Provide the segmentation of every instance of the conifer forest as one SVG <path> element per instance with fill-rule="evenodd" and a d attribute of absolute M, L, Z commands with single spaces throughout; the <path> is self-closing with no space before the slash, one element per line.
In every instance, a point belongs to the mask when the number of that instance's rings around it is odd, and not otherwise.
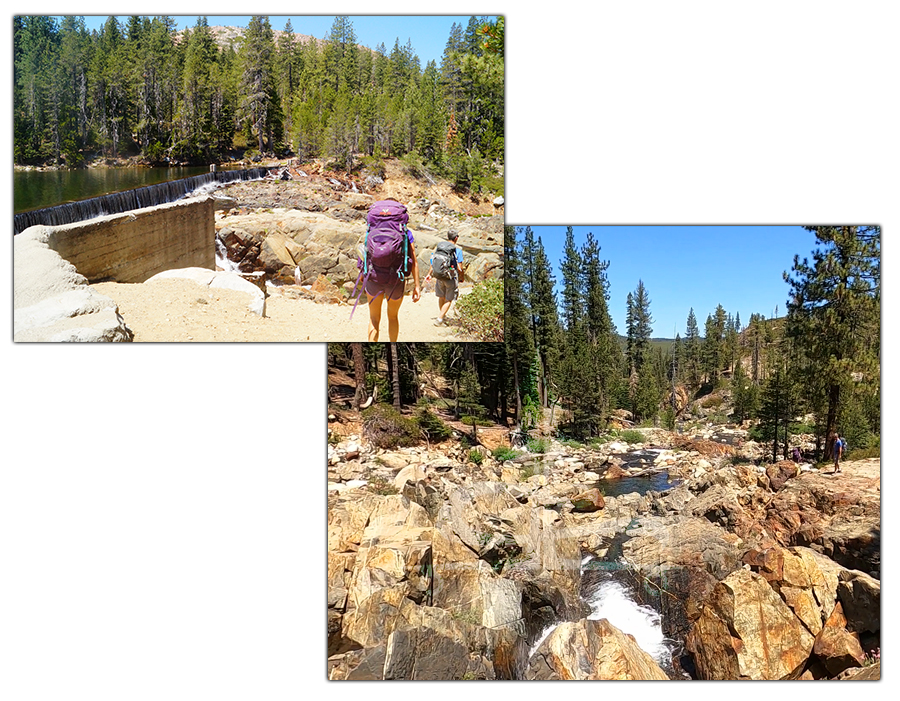
<path fill-rule="evenodd" d="M 881 306 L 879 226 L 805 227 L 816 235 L 816 249 L 784 261 L 786 310 L 780 316 L 755 313 L 746 321 L 719 305 L 714 309 L 695 309 L 685 299 L 685 336 L 666 341 L 653 338 L 652 292 L 639 279 L 627 297 L 626 329 L 616 329 L 610 316 L 607 268 L 616 262 L 603 260 L 597 239 L 591 234 L 579 248 L 569 226 L 558 280 L 541 241 L 529 227 L 506 226 L 505 344 L 509 386 L 506 394 L 510 416 L 527 433 L 549 409 L 557 411 L 559 436 L 584 441 L 604 431 L 614 410 L 630 411 L 636 424 L 675 427 L 692 401 L 706 397 L 720 402 L 723 390 L 734 408 L 718 417 L 719 422 L 752 420 L 751 435 L 787 455 L 789 433 L 815 433 L 819 457 L 836 427 L 855 449 L 878 451 L 880 444 L 880 352 Z"/>
<path fill-rule="evenodd" d="M 108 18 L 100 31 L 87 31 L 83 17 L 14 16 L 14 163 L 79 167 L 92 158 L 132 158 L 149 165 L 198 164 L 265 155 L 328 159 L 337 169 L 350 171 L 364 159 L 404 158 L 411 167 L 452 179 L 460 188 L 472 188 L 502 166 L 504 147 L 504 85 L 503 18 L 470 18 L 466 26 L 454 22 L 439 65 L 431 60 L 423 67 L 410 42 L 369 48 L 359 46 L 351 17 L 336 17 L 328 37 L 318 39 L 302 35 L 302 28 L 272 27 L 267 16 L 254 16 L 238 37 L 219 43 L 204 16 L 191 28 L 179 33 L 171 16 Z"/>

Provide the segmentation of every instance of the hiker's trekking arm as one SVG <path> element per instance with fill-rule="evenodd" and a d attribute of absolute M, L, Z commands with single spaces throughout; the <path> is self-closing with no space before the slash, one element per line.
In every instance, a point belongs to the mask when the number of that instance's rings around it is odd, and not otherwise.
<path fill-rule="evenodd" d="M 414 283 L 413 298 L 414 302 L 419 299 L 421 292 L 419 277 L 418 262 L 415 251 L 414 244 L 410 241 L 410 254 L 412 259 L 411 264 L 411 271 Z"/>

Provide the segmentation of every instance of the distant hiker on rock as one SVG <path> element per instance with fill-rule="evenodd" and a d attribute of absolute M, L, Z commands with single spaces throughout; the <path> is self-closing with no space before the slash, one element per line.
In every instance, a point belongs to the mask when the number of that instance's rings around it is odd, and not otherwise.
<path fill-rule="evenodd" d="M 803 458 L 802 450 L 799 446 L 795 446 L 792 451 L 792 458 L 795 463 L 800 463 Z"/>
<path fill-rule="evenodd" d="M 418 302 L 421 292 L 413 237 L 408 228 L 408 213 L 405 205 L 393 200 L 386 200 L 372 203 L 367 216 L 367 232 L 358 257 L 358 267 L 360 271 L 357 281 L 357 287 L 361 280 L 369 301 L 369 320 L 368 341 L 378 342 L 383 300 L 387 302 L 388 330 L 390 342 L 396 342 L 399 334 L 399 310 L 403 300 L 407 281 L 411 278 L 413 282 L 412 302 Z"/>
<path fill-rule="evenodd" d="M 448 241 L 438 243 L 430 263 L 430 268 L 425 280 L 429 281 L 433 276 L 435 280 L 435 293 L 438 299 L 439 315 L 433 320 L 436 326 L 446 325 L 445 318 L 453 301 L 458 298 L 458 284 L 463 278 L 463 270 L 462 266 L 463 258 L 462 251 L 456 244 L 458 237 L 458 233 L 451 229 L 447 233 Z"/>
<path fill-rule="evenodd" d="M 834 469 L 833 473 L 837 473 L 841 472 L 839 461 L 843 458 L 843 453 L 846 443 L 839 435 L 836 431 L 833 435 L 833 447 Z"/>

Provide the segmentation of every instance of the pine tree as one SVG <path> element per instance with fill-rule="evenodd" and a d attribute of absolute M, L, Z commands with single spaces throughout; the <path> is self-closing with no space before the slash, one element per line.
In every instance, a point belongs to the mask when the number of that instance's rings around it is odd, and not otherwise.
<path fill-rule="evenodd" d="M 266 145 L 271 143 L 276 111 L 276 105 L 273 101 L 275 91 L 272 71 L 275 53 L 274 35 L 267 17 L 261 16 L 253 16 L 248 24 L 241 49 L 240 114 L 246 128 L 256 134 L 258 150 L 262 154 L 266 149 Z"/>
<path fill-rule="evenodd" d="M 626 354 L 630 369 L 638 372 L 643 366 L 649 352 L 653 320 L 649 310 L 650 300 L 646 288 L 640 279 L 634 293 L 629 293 L 626 304 Z"/>
<path fill-rule="evenodd" d="M 531 367 L 534 356 L 533 334 L 530 327 L 528 310 L 526 304 L 525 285 L 519 246 L 516 236 L 516 228 L 512 226 L 504 226 L 505 250 L 504 281 L 504 305 L 505 313 L 504 338 L 513 373 L 516 408 L 515 418 L 517 423 L 521 422 L 524 396 L 522 383 L 523 375 Z"/>
<path fill-rule="evenodd" d="M 595 397 L 590 398 L 597 403 L 595 410 L 604 419 L 612 407 L 612 395 L 615 379 L 621 371 L 619 360 L 620 352 L 614 326 L 608 309 L 609 285 L 606 273 L 610 263 L 600 259 L 600 246 L 590 231 L 580 253 L 584 264 L 583 275 L 583 286 L 585 297 L 585 327 L 588 355 L 585 359 L 590 371 L 591 387 L 597 387 Z"/>
<path fill-rule="evenodd" d="M 738 423 L 756 416 L 758 404 L 758 393 L 756 385 L 752 383 L 745 370 L 742 363 L 738 362 L 735 367 L 731 382 L 733 402 L 733 420 Z"/>
<path fill-rule="evenodd" d="M 581 278 L 582 262 L 581 255 L 575 243 L 573 226 L 568 226 L 566 231 L 563 258 L 561 265 L 562 282 L 563 286 L 561 303 L 563 324 L 566 332 L 570 333 L 574 331 L 581 320 L 583 315 L 582 304 Z"/>
<path fill-rule="evenodd" d="M 831 436 L 836 429 L 844 399 L 856 384 L 874 387 L 880 383 L 880 227 L 819 226 L 807 228 L 816 234 L 817 249 L 812 252 L 812 261 L 795 256 L 791 273 L 784 272 L 784 279 L 790 286 L 786 334 L 815 368 L 816 384 L 807 390 L 820 395 L 825 415 L 820 418 L 822 431 L 827 438 L 826 450 L 830 450 Z"/>
<path fill-rule="evenodd" d="M 557 379 L 559 359 L 561 354 L 561 333 L 555 289 L 555 280 L 550 262 L 540 237 L 535 240 L 530 227 L 525 227 L 525 244 L 522 258 L 527 270 L 526 297 L 531 314 L 531 323 L 534 345 L 540 361 L 540 372 L 538 389 L 543 408 L 551 405 L 551 389 Z"/>
<path fill-rule="evenodd" d="M 420 103 L 416 112 L 416 142 L 414 148 L 426 161 L 437 162 L 442 158 L 441 134 L 445 124 L 445 118 L 443 113 L 438 71 L 435 63 L 431 60 L 427 65 L 422 77 L 420 95 Z"/>
<path fill-rule="evenodd" d="M 336 16 L 333 22 L 325 50 L 326 66 L 326 75 L 332 88 L 338 92 L 344 84 L 352 93 L 359 89 L 358 76 L 358 51 L 355 32 L 351 19 L 346 16 Z"/>
<path fill-rule="evenodd" d="M 687 383 L 695 388 L 700 385 L 701 347 L 700 334 L 693 308 L 691 308 L 687 319 L 684 345 L 685 361 L 686 365 L 685 376 Z"/>

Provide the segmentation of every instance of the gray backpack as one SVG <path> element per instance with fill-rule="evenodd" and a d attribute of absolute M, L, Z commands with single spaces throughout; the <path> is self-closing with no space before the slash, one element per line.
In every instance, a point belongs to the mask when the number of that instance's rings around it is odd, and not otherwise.
<path fill-rule="evenodd" d="M 456 258 L 456 246 L 452 242 L 446 241 L 438 243 L 432 259 L 432 266 L 435 278 L 446 280 L 452 279 L 455 268 Z"/>

